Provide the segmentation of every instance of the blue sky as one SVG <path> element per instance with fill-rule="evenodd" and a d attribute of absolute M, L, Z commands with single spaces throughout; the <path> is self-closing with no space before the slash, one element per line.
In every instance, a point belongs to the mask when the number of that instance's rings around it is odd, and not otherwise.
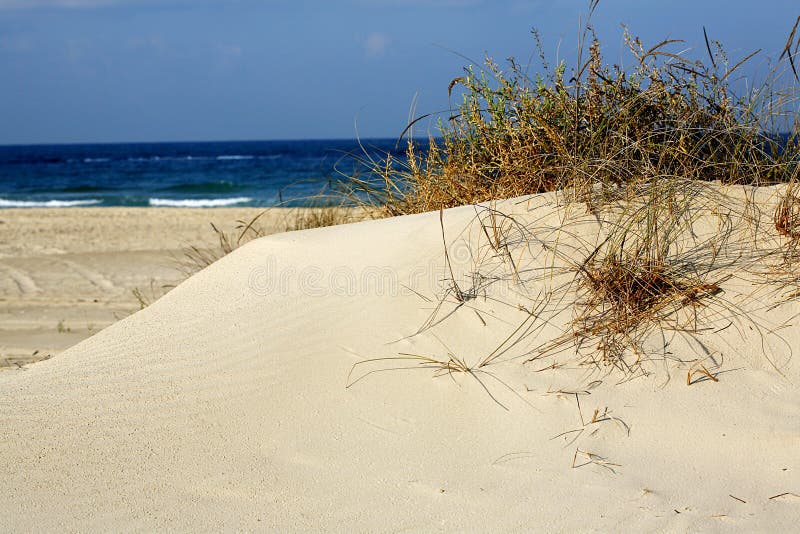
<path fill-rule="evenodd" d="M 416 94 L 418 114 L 447 108 L 447 85 L 470 60 L 480 63 L 487 52 L 499 60 L 511 55 L 527 60 L 533 49 L 530 28 L 539 27 L 550 60 L 573 57 L 579 15 L 587 10 L 587 0 L 260 0 L 0 0 L 0 144 L 27 143 L 338 138 L 361 137 L 394 137 L 403 130 Z M 702 25 L 729 50 L 732 62 L 757 48 L 765 49 L 765 57 L 777 57 L 800 8 L 796 1 L 693 0 L 602 0 L 593 21 L 603 40 L 608 60 L 620 59 L 621 22 L 651 45 L 665 37 L 686 39 L 686 46 L 704 53 Z M 751 64 L 748 73 L 766 69 L 764 60 Z"/>

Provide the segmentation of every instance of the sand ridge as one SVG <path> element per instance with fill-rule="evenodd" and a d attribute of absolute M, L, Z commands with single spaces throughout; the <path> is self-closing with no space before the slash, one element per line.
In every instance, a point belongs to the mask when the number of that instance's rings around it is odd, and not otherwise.
<path fill-rule="evenodd" d="M 140 309 L 140 303 L 132 291 L 136 290 L 149 302 L 161 296 L 185 278 L 179 267 L 183 247 L 190 246 L 215 246 L 215 236 L 210 223 L 226 231 L 233 231 L 237 220 L 249 220 L 265 210 L 254 208 L 187 209 L 183 208 L 89 208 L 47 209 L 0 209 L 0 357 L 0 368 L 26 363 L 57 354 L 120 319 Z M 288 215 L 286 210 L 276 209 L 261 217 L 266 232 L 281 231 Z"/>
<path fill-rule="evenodd" d="M 739 350 L 727 354 L 721 380 L 685 385 L 685 367 L 677 364 L 654 376 L 625 381 L 575 368 L 536 372 L 550 362 L 522 366 L 520 352 L 495 364 L 484 374 L 445 373 L 435 379 L 435 370 L 393 361 L 378 362 L 354 385 L 353 365 L 370 358 L 390 358 L 402 353 L 446 357 L 448 353 L 474 361 L 490 353 L 512 332 L 521 311 L 490 297 L 515 295 L 495 285 L 476 298 L 421 334 L 412 335 L 431 318 L 446 277 L 438 212 L 274 236 L 253 241 L 188 280 L 144 310 L 114 324 L 57 357 L 0 376 L 0 441 L 0 501 L 2 530 L 140 530 L 575 531 L 775 531 L 794 527 L 800 508 L 800 373 L 796 362 L 785 358 L 780 374 L 761 358 L 758 338 L 728 339 Z M 442 219 L 458 276 L 469 274 L 477 261 L 475 207 L 448 209 Z M 517 200 L 498 206 L 521 217 L 559 219 L 545 204 Z M 777 324 L 797 312 L 791 305 L 764 319 Z M 609 415 L 607 422 L 587 424 L 595 410 Z M 783 337 L 796 345 L 796 318 Z M 487 278 L 499 260 L 488 260 Z"/>

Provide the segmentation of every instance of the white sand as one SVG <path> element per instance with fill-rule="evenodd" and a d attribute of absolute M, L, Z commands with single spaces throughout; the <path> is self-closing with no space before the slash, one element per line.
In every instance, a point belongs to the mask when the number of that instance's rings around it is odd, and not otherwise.
<path fill-rule="evenodd" d="M 536 372 L 557 360 L 551 357 L 523 365 L 524 352 L 539 342 L 525 341 L 475 377 L 457 373 L 434 378 L 432 369 L 376 372 L 345 388 L 355 362 L 407 352 L 446 358 L 447 351 L 475 364 L 516 329 L 532 299 L 502 281 L 481 294 L 431 329 L 409 338 L 429 317 L 434 305 L 399 284 L 406 284 L 426 298 L 440 296 L 444 268 L 439 214 L 420 215 L 267 237 L 248 244 L 192 278 L 143 311 L 113 325 L 57 357 L 19 370 L 0 373 L 0 531 L 305 530 L 370 531 L 774 531 L 796 529 L 800 512 L 800 367 L 788 347 L 800 348 L 795 303 L 768 312 L 753 304 L 748 316 L 722 332 L 701 337 L 722 365 L 713 369 L 719 380 L 686 385 L 687 362 L 653 363 L 651 376 L 620 383 L 620 375 L 577 367 Z M 500 272 L 499 262 L 482 257 L 474 207 L 446 210 L 444 219 L 456 271 L 464 272 L 480 266 L 487 278 Z M 529 220 L 558 222 L 558 215 L 539 198 L 529 203 L 506 203 L 500 207 Z M 749 320 L 765 325 L 791 324 L 774 337 L 751 334 Z M 357 366 L 351 380 L 370 370 L 413 365 L 399 360 Z M 555 437 L 577 428 L 607 407 L 615 419 L 585 426 L 584 432 Z M 537 334 L 540 342 L 556 336 L 561 330 L 557 316 Z M 689 353 L 700 345 L 674 342 L 684 361 L 706 357 Z M 554 392 L 586 389 L 594 381 L 590 395 L 580 395 L 580 414 L 574 394 Z M 531 249 L 528 267 L 542 259 Z M 446 302 L 439 319 L 456 306 Z M 540 280 L 526 285 L 534 296 Z"/>
<path fill-rule="evenodd" d="M 203 209 L 185 208 L 62 208 L 0 209 L 0 370 L 53 356 L 141 308 L 133 290 L 137 290 L 146 301 L 155 300 L 186 277 L 179 264 L 186 246 L 211 247 L 218 246 L 218 240 L 209 223 L 236 236 L 236 220 L 248 221 L 264 211 L 258 208 L 225 208 Z M 258 221 L 261 229 L 267 233 L 282 232 L 296 210 L 277 208 L 263 214 Z"/>

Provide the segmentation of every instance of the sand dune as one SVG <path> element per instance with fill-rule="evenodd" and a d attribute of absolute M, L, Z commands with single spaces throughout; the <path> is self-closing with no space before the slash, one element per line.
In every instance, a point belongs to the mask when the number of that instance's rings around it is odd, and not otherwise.
<path fill-rule="evenodd" d="M 186 245 L 213 246 L 215 237 L 209 222 L 227 231 L 232 230 L 238 218 L 248 220 L 263 211 L 257 208 L 215 209 L 101 208 L 73 208 L 69 209 L 9 209 L 0 211 L 0 368 L 31 362 L 55 355 L 140 308 L 140 303 L 132 291 L 137 290 L 146 301 L 155 300 L 184 278 L 177 261 Z M 262 218 L 268 231 L 282 230 L 286 210 L 277 209 Z"/>
<path fill-rule="evenodd" d="M 560 335 L 570 311 L 543 316 L 535 334 L 475 373 L 439 373 L 404 359 L 356 363 L 408 353 L 447 360 L 449 353 L 474 366 L 511 336 L 552 281 L 539 275 L 548 262 L 544 252 L 531 248 L 518 267 L 525 284 L 503 276 L 509 266 L 488 251 L 474 206 L 446 210 L 443 219 L 450 260 L 469 302 L 460 306 L 451 294 L 437 311 L 436 303 L 449 287 L 438 212 L 272 236 L 251 242 L 186 281 L 151 306 L 111 326 L 52 359 L 0 375 L 0 510 L 0 530 L 130 530 L 547 531 L 775 531 L 795 528 L 800 512 L 800 370 L 790 350 L 798 345 L 797 303 L 769 310 L 746 299 L 750 314 L 726 330 L 704 334 L 702 345 L 715 353 L 717 382 L 702 380 L 687 387 L 686 374 L 693 359 L 705 358 L 696 344 L 676 338 L 671 347 L 681 358 L 648 364 L 649 376 L 626 380 L 613 370 L 582 367 L 565 354 L 525 363 L 532 347 Z M 548 195 L 498 204 L 499 209 L 539 228 L 556 228 L 562 217 Z M 85 276 L 89 284 L 115 283 L 111 277 Z M 579 231 L 590 238 L 597 229 L 589 218 Z M 775 337 L 767 325 L 786 325 Z"/>

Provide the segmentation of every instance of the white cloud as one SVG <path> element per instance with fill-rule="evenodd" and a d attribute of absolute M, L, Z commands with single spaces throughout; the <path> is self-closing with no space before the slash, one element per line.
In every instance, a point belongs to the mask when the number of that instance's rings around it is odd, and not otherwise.
<path fill-rule="evenodd" d="M 378 58 L 384 55 L 387 47 L 390 41 L 389 37 L 385 34 L 380 32 L 374 32 L 369 34 L 364 42 L 364 48 L 367 58 Z"/>

